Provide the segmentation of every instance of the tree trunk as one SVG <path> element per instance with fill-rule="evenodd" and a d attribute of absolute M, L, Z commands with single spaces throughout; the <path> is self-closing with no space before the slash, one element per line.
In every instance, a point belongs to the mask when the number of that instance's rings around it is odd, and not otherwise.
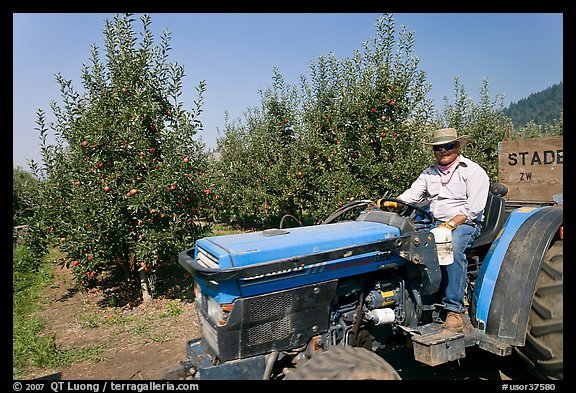
<path fill-rule="evenodd" d="M 141 288 L 142 292 L 142 298 L 144 303 L 146 303 L 152 300 L 152 296 L 150 291 L 149 289 L 147 276 L 145 271 L 143 270 L 139 270 L 138 273 Z"/>

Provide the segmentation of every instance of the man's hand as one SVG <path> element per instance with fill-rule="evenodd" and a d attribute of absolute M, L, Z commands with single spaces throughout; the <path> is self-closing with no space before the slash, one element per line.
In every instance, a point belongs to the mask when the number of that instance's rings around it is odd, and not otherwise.
<path fill-rule="evenodd" d="M 387 201 L 389 200 L 384 201 L 381 199 L 380 198 L 377 202 L 377 206 L 380 208 L 385 207 L 396 208 L 398 207 L 398 203 L 394 201 Z"/>
<path fill-rule="evenodd" d="M 454 226 L 450 221 L 442 223 L 438 225 L 437 226 L 437 227 L 442 228 L 447 228 L 451 230 L 452 232 L 455 228 L 455 224 Z"/>

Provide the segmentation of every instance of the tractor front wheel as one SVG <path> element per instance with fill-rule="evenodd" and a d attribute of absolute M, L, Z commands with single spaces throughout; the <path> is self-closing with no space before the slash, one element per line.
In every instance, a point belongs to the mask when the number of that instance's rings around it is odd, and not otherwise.
<path fill-rule="evenodd" d="M 296 367 L 295 371 L 287 372 L 284 379 L 289 380 L 401 380 L 400 376 L 392 366 L 380 356 L 373 352 L 362 347 L 342 346 L 338 345 L 330 348 L 329 350 L 321 352 L 316 352 L 309 358 Z"/>

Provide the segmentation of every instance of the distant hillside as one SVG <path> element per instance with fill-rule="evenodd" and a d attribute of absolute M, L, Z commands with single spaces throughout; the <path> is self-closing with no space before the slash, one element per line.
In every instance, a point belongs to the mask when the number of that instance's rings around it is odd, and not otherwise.
<path fill-rule="evenodd" d="M 560 119 L 560 114 L 563 110 L 563 81 L 537 93 L 532 93 L 529 97 L 522 99 L 515 103 L 511 103 L 509 107 L 504 110 L 504 114 L 511 118 L 515 128 L 521 128 L 531 121 L 539 125 L 552 124 Z"/>

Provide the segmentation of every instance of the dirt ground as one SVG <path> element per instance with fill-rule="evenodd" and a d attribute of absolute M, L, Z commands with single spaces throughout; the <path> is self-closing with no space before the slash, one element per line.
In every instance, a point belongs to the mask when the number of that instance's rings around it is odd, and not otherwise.
<path fill-rule="evenodd" d="M 92 353 L 97 353 L 96 359 L 77 362 L 68 367 L 60 369 L 34 369 L 24 379 L 97 380 L 153 380 L 162 378 L 165 369 L 174 365 L 186 358 L 186 345 L 187 341 L 200 335 L 200 329 L 197 320 L 195 307 L 191 295 L 191 279 L 184 276 L 183 269 L 176 273 L 170 283 L 156 283 L 171 286 L 166 295 L 159 296 L 147 303 L 131 304 L 126 301 L 124 305 L 112 307 L 105 304 L 110 302 L 110 293 L 95 289 L 85 293 L 75 290 L 71 269 L 55 266 L 53 285 L 45 289 L 42 297 L 45 304 L 39 315 L 48 322 L 44 333 L 55 337 L 57 347 L 61 350 L 85 348 Z"/>

